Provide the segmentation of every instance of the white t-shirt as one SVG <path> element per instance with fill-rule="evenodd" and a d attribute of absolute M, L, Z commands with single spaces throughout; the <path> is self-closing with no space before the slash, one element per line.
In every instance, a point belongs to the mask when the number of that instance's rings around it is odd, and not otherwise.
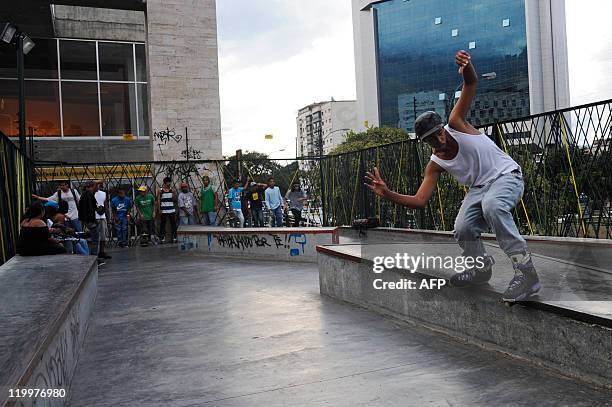
<path fill-rule="evenodd" d="M 80 195 L 77 190 L 71 189 L 67 192 L 61 192 L 61 200 L 67 202 L 68 206 L 68 211 L 66 215 L 69 220 L 78 220 L 78 202 L 80 198 Z M 52 195 L 48 199 L 59 203 L 57 192 Z M 74 196 L 72 195 L 74 191 Z"/>
<path fill-rule="evenodd" d="M 98 206 L 105 206 L 105 203 L 107 196 L 106 192 L 102 191 L 103 190 L 98 190 L 94 195 Z M 96 219 L 98 220 L 102 219 L 106 219 L 106 213 L 99 215 L 96 211 Z"/>

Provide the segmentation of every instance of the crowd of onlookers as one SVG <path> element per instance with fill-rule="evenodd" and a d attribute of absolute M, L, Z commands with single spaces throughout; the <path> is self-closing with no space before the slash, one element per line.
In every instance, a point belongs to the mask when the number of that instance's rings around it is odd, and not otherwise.
<path fill-rule="evenodd" d="M 129 191 L 122 187 L 114 188 L 112 198 L 104 189 L 104 180 L 89 181 L 84 184 L 82 191 L 72 188 L 67 180 L 60 182 L 57 191 L 48 197 L 33 195 L 34 201 L 23 216 L 17 250 L 20 255 L 37 255 L 67 253 L 86 255 L 97 255 L 100 266 L 111 257 L 105 252 L 112 235 L 118 247 L 127 247 L 130 243 L 130 232 L 132 225 L 141 245 L 156 244 L 168 242 L 177 242 L 177 225 L 196 225 L 217 226 L 224 217 L 227 225 L 235 227 L 263 227 L 267 224 L 274 227 L 303 225 L 302 210 L 307 197 L 299 183 L 294 183 L 283 196 L 273 177 L 268 178 L 267 184 L 258 183 L 248 178 L 243 183 L 238 178 L 232 182 L 232 186 L 220 197 L 213 187 L 208 176 L 203 176 L 200 190 L 194 194 L 187 183 L 182 182 L 177 192 L 170 177 L 164 178 L 161 187 L 153 194 L 145 184 L 138 187 L 133 198 L 128 196 Z M 156 231 L 156 219 L 159 227 Z"/>

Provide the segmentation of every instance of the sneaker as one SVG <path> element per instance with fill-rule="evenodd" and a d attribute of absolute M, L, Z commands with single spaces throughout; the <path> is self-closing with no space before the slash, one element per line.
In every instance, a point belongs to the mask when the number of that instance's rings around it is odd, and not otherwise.
<path fill-rule="evenodd" d="M 98 258 L 97 263 L 98 267 L 104 266 L 106 264 L 103 260 Z"/>
<path fill-rule="evenodd" d="M 538 276 L 532 262 L 530 254 L 526 253 L 520 261 L 513 257 L 512 260 L 515 267 L 515 275 L 512 280 L 511 280 L 507 289 L 502 295 L 502 300 L 510 302 L 522 301 L 539 292 L 541 288 Z"/>
<path fill-rule="evenodd" d="M 491 256 L 485 255 L 484 258 L 484 267 L 473 267 L 461 273 L 455 273 L 450 280 L 451 285 L 455 287 L 464 287 L 470 285 L 477 285 L 486 284 L 490 279 L 492 275 L 492 267 L 495 262 Z"/>
<path fill-rule="evenodd" d="M 177 238 L 173 238 L 172 241 L 172 243 L 177 243 L 178 241 L 178 239 Z"/>

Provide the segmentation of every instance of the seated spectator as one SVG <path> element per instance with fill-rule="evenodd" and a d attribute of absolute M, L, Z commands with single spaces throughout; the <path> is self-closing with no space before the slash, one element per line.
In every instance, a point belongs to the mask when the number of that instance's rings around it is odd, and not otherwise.
<path fill-rule="evenodd" d="M 62 254 L 66 253 L 65 248 L 52 238 L 48 227 L 44 220 L 45 212 L 45 208 L 41 202 L 37 201 L 27 208 L 26 212 L 23 219 L 17 244 L 17 253 L 23 256 L 36 256 Z"/>
<path fill-rule="evenodd" d="M 66 249 L 68 253 L 75 253 L 82 255 L 89 255 L 90 251 L 86 240 L 83 238 L 85 234 L 74 230 L 66 225 L 67 219 L 66 213 L 60 208 L 53 218 L 52 230 L 54 230 L 53 236 L 60 242 L 61 242 Z"/>

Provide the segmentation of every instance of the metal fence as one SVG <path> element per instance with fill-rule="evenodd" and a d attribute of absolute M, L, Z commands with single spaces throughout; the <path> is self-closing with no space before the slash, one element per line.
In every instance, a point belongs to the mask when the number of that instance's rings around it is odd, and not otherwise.
<path fill-rule="evenodd" d="M 523 198 L 515 210 L 514 215 L 522 233 L 537 235 L 612 238 L 610 199 L 612 195 L 612 100 L 596 103 L 483 126 L 482 130 L 521 165 L 525 181 L 525 190 Z M 452 230 L 459 207 L 467 190 L 446 174 L 442 176 L 427 207 L 422 210 L 411 210 L 377 198 L 363 184 L 365 171 L 377 165 L 390 188 L 405 194 L 416 194 L 432 150 L 414 139 L 401 142 L 341 155 L 326 157 L 323 162 L 323 188 L 327 191 L 325 204 L 332 224 L 349 224 L 354 218 L 379 217 L 383 226 L 403 227 L 438 230 Z"/>
<path fill-rule="evenodd" d="M 12 141 L 7 138 L 4 134 L 0 133 L 0 256 L 0 265 L 6 261 L 15 254 L 17 240 L 19 232 L 19 222 L 30 200 L 33 184 L 33 167 L 29 159 L 22 154 Z"/>
<path fill-rule="evenodd" d="M 413 210 L 382 200 L 371 193 L 363 184 L 365 171 L 377 165 L 390 188 L 406 194 L 415 194 L 420 184 L 432 150 L 413 139 L 396 143 L 344 154 L 324 157 L 321 161 L 314 157 L 295 160 L 274 160 L 260 159 L 201 161 L 96 164 L 41 164 L 36 167 L 37 190 L 42 194 L 53 194 L 58 180 L 70 180 L 75 188 L 89 179 L 105 178 L 110 194 L 120 185 L 132 190 L 143 184 L 156 190 L 164 176 L 170 176 L 175 186 L 186 181 L 195 192 L 199 191 L 202 175 L 208 175 L 221 198 L 231 184 L 231 178 L 250 176 L 254 181 L 265 183 L 269 176 L 275 176 L 283 194 L 292 182 L 298 181 L 308 193 L 307 209 L 311 214 L 311 225 L 350 225 L 356 218 L 379 217 L 383 226 L 452 231 L 457 213 L 467 190 L 445 173 L 441 178 L 426 209 Z M 525 194 L 513 213 L 522 234 L 612 238 L 610 199 L 612 195 L 612 100 L 596 103 L 488 125 L 480 128 L 521 165 L 525 181 Z M 227 220 L 224 212 L 222 203 L 219 216 Z"/>

